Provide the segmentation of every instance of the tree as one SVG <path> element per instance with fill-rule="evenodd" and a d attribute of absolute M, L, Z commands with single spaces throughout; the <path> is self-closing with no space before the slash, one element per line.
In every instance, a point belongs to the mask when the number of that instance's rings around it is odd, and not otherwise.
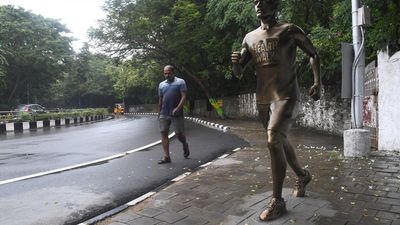
<path fill-rule="evenodd" d="M 372 22 L 371 26 L 366 28 L 367 36 L 367 58 L 371 59 L 376 57 L 376 52 L 389 46 L 390 54 L 400 50 L 400 22 L 399 18 L 400 12 L 400 1 L 396 0 L 383 0 L 379 1 L 369 0 L 364 0 L 365 4 L 371 9 Z"/>
<path fill-rule="evenodd" d="M 49 87 L 65 71 L 71 58 L 73 52 L 70 46 L 71 40 L 62 34 L 69 32 L 67 28 L 55 20 L 36 15 L 21 8 L 16 8 L 12 6 L 0 6 L 0 48 L 5 52 L 4 57 L 8 63 L 6 66 L 2 67 L 5 75 L 3 81 L 6 87 L 0 91 L 1 103 L 9 105 L 29 101 L 27 96 L 35 96 L 38 100 L 43 101 L 47 99 Z"/>
<path fill-rule="evenodd" d="M 196 3 L 190 0 L 156 0 L 152 1 L 140 0 L 134 2 L 126 0 L 110 0 L 106 6 L 107 18 L 101 22 L 100 27 L 92 31 L 92 35 L 97 41 L 99 46 L 105 46 L 104 51 L 124 56 L 130 55 L 134 58 L 143 61 L 152 61 L 157 63 L 160 71 L 162 71 L 163 66 L 167 64 L 173 64 L 181 74 L 188 77 L 189 83 L 195 83 L 200 89 L 205 96 L 209 99 L 221 90 L 218 86 L 225 81 L 223 74 L 217 73 L 219 65 L 213 63 L 214 59 L 210 58 L 206 45 L 214 35 L 204 21 L 206 12 L 206 3 Z M 201 97 L 197 91 L 189 93 L 189 97 Z"/>
<path fill-rule="evenodd" d="M 111 58 L 101 54 L 94 54 L 89 51 L 89 46 L 85 43 L 84 45 L 74 59 L 68 72 L 64 73 L 62 78 L 58 79 L 56 83 L 52 86 L 52 92 L 54 97 L 53 101 L 60 105 L 66 105 L 72 107 L 100 107 L 110 106 L 113 102 L 115 100 L 113 96 L 113 82 L 106 70 L 113 64 Z"/>
<path fill-rule="evenodd" d="M 113 81 L 113 87 L 114 95 L 123 102 L 127 102 L 131 104 L 140 104 L 152 102 L 153 104 L 157 99 L 157 94 L 155 90 L 158 86 L 159 81 L 161 81 L 161 77 L 159 71 L 155 71 L 159 68 L 154 62 L 143 62 L 136 60 L 129 60 L 125 61 L 118 65 L 112 65 L 107 68 L 107 73 Z"/>

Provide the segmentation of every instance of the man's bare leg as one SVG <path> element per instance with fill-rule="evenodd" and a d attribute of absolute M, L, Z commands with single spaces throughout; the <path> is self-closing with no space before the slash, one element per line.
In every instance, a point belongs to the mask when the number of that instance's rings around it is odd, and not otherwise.
<path fill-rule="evenodd" d="M 164 155 L 163 159 L 162 159 L 159 161 L 158 162 L 159 164 L 166 163 L 170 162 L 169 145 L 168 132 L 161 132 L 161 139 Z"/>
<path fill-rule="evenodd" d="M 184 156 L 186 158 L 188 158 L 190 154 L 189 147 L 187 142 L 186 137 L 183 133 L 177 133 L 177 137 L 180 142 L 181 142 L 183 146 Z"/>

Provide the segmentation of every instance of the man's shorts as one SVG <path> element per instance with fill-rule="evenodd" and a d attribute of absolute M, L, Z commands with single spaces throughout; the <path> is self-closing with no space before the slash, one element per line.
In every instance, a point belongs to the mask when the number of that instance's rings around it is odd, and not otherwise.
<path fill-rule="evenodd" d="M 297 104 L 297 100 L 293 99 L 289 99 L 287 100 L 283 100 L 274 102 L 270 104 L 257 104 L 258 112 L 259 112 L 259 116 L 263 125 L 266 130 L 270 130 L 277 131 L 281 133 L 285 136 L 287 136 L 287 133 L 291 126 L 294 121 L 296 108 Z"/>
<path fill-rule="evenodd" d="M 180 116 L 181 117 L 173 117 L 160 115 L 159 122 L 159 127 L 161 132 L 169 132 L 169 129 L 172 123 L 173 128 L 176 133 L 184 133 L 184 118 Z"/>

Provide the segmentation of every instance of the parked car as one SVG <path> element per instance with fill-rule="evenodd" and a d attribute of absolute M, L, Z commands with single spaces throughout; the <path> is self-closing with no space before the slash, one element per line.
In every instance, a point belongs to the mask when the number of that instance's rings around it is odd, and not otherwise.
<path fill-rule="evenodd" d="M 45 107 L 42 106 L 38 104 L 20 104 L 22 105 L 18 105 L 17 107 L 14 111 L 18 113 L 19 114 L 23 112 L 29 113 L 32 114 L 37 114 L 46 113 L 48 112 Z"/>

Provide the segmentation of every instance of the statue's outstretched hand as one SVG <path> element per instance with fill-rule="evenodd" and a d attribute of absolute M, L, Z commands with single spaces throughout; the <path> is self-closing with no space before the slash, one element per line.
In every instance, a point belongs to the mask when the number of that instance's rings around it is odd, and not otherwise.
<path fill-rule="evenodd" d="M 241 58 L 241 53 L 237 51 L 233 52 L 231 55 L 231 59 L 233 64 L 239 63 L 239 62 Z"/>
<path fill-rule="evenodd" d="M 314 100 L 315 101 L 319 100 L 320 98 L 320 84 L 315 84 L 310 88 L 309 92 L 310 98 L 311 96 Z"/>
<path fill-rule="evenodd" d="M 236 77 L 240 79 L 242 77 L 241 64 L 240 66 L 241 53 L 237 51 L 236 51 L 231 54 L 231 59 L 233 67 L 233 73 Z"/>

